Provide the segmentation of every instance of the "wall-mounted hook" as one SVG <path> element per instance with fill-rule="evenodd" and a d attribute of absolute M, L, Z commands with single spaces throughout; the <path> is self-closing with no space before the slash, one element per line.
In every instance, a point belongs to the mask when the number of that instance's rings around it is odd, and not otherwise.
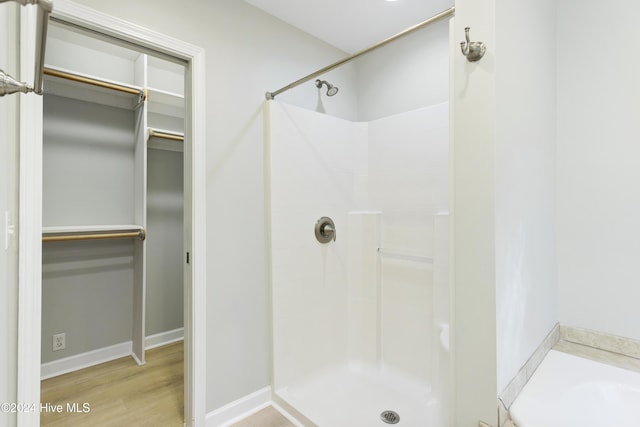
<path fill-rule="evenodd" d="M 475 62 L 481 59 L 484 55 L 486 51 L 486 47 L 483 42 L 471 42 L 469 35 L 470 27 L 465 27 L 465 34 L 466 42 L 460 42 L 462 54 L 466 57 L 469 62 Z"/>

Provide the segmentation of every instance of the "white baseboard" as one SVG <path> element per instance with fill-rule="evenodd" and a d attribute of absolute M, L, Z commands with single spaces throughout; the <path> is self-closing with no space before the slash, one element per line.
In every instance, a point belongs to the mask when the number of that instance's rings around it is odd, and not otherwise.
<path fill-rule="evenodd" d="M 41 364 L 41 378 L 42 380 L 110 361 L 123 357 L 131 355 L 139 365 L 143 365 L 132 353 L 132 341 L 127 342 L 118 344 L 91 351 L 46 363 Z M 182 340 L 184 337 L 184 328 L 179 328 L 174 330 L 169 331 L 149 336 L 145 338 L 145 349 L 150 349 Z"/>
<path fill-rule="evenodd" d="M 294 425 L 294 426 L 299 427 L 305 427 L 305 425 L 295 418 L 292 414 L 276 403 L 272 401 L 271 405 Z"/>
<path fill-rule="evenodd" d="M 263 409 L 271 404 L 271 386 L 266 387 L 239 399 L 213 411 L 207 414 L 206 419 L 206 427 L 227 427 L 234 423 Z"/>
<path fill-rule="evenodd" d="M 106 362 L 127 356 L 132 354 L 132 341 L 122 343 L 99 349 L 42 364 L 41 367 L 41 378 L 42 380 Z"/>
<path fill-rule="evenodd" d="M 184 339 L 184 328 L 178 328 L 173 330 L 172 330 L 145 337 L 145 349 L 147 350 L 175 342 L 180 341 Z"/>
<path fill-rule="evenodd" d="M 312 426 L 317 427 L 317 424 L 314 423 L 308 418 L 287 401 L 277 392 L 272 394 L 272 406 L 286 418 L 296 427 L 307 427 Z"/>

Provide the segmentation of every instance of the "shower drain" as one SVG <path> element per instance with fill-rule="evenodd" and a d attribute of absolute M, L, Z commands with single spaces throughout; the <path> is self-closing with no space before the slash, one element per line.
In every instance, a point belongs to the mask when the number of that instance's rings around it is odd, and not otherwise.
<path fill-rule="evenodd" d="M 396 424 L 400 421 L 400 417 L 399 414 L 394 411 L 388 410 L 383 412 L 382 412 L 380 416 L 382 420 L 383 421 L 388 424 Z"/>

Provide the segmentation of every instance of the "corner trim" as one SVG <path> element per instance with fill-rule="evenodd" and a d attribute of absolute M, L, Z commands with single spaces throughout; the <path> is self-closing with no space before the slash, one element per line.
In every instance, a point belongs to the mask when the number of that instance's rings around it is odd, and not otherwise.
<path fill-rule="evenodd" d="M 514 377 L 509 383 L 498 397 L 498 419 L 499 427 L 505 426 L 509 419 L 508 410 L 551 348 L 557 344 L 560 338 L 560 326 L 557 322 L 555 325 Z"/>
<path fill-rule="evenodd" d="M 640 341 L 603 332 L 570 326 L 560 325 L 560 336 L 561 340 L 615 353 L 634 358 L 640 359 Z"/>

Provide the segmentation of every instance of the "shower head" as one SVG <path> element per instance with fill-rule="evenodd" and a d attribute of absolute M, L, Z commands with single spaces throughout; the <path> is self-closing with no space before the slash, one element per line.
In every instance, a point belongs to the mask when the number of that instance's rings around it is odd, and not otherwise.
<path fill-rule="evenodd" d="M 326 84 L 327 88 L 327 96 L 333 96 L 337 94 L 338 92 L 338 88 L 332 85 L 326 81 L 317 79 L 315 82 L 316 87 L 318 88 L 322 88 L 322 86 Z"/>

